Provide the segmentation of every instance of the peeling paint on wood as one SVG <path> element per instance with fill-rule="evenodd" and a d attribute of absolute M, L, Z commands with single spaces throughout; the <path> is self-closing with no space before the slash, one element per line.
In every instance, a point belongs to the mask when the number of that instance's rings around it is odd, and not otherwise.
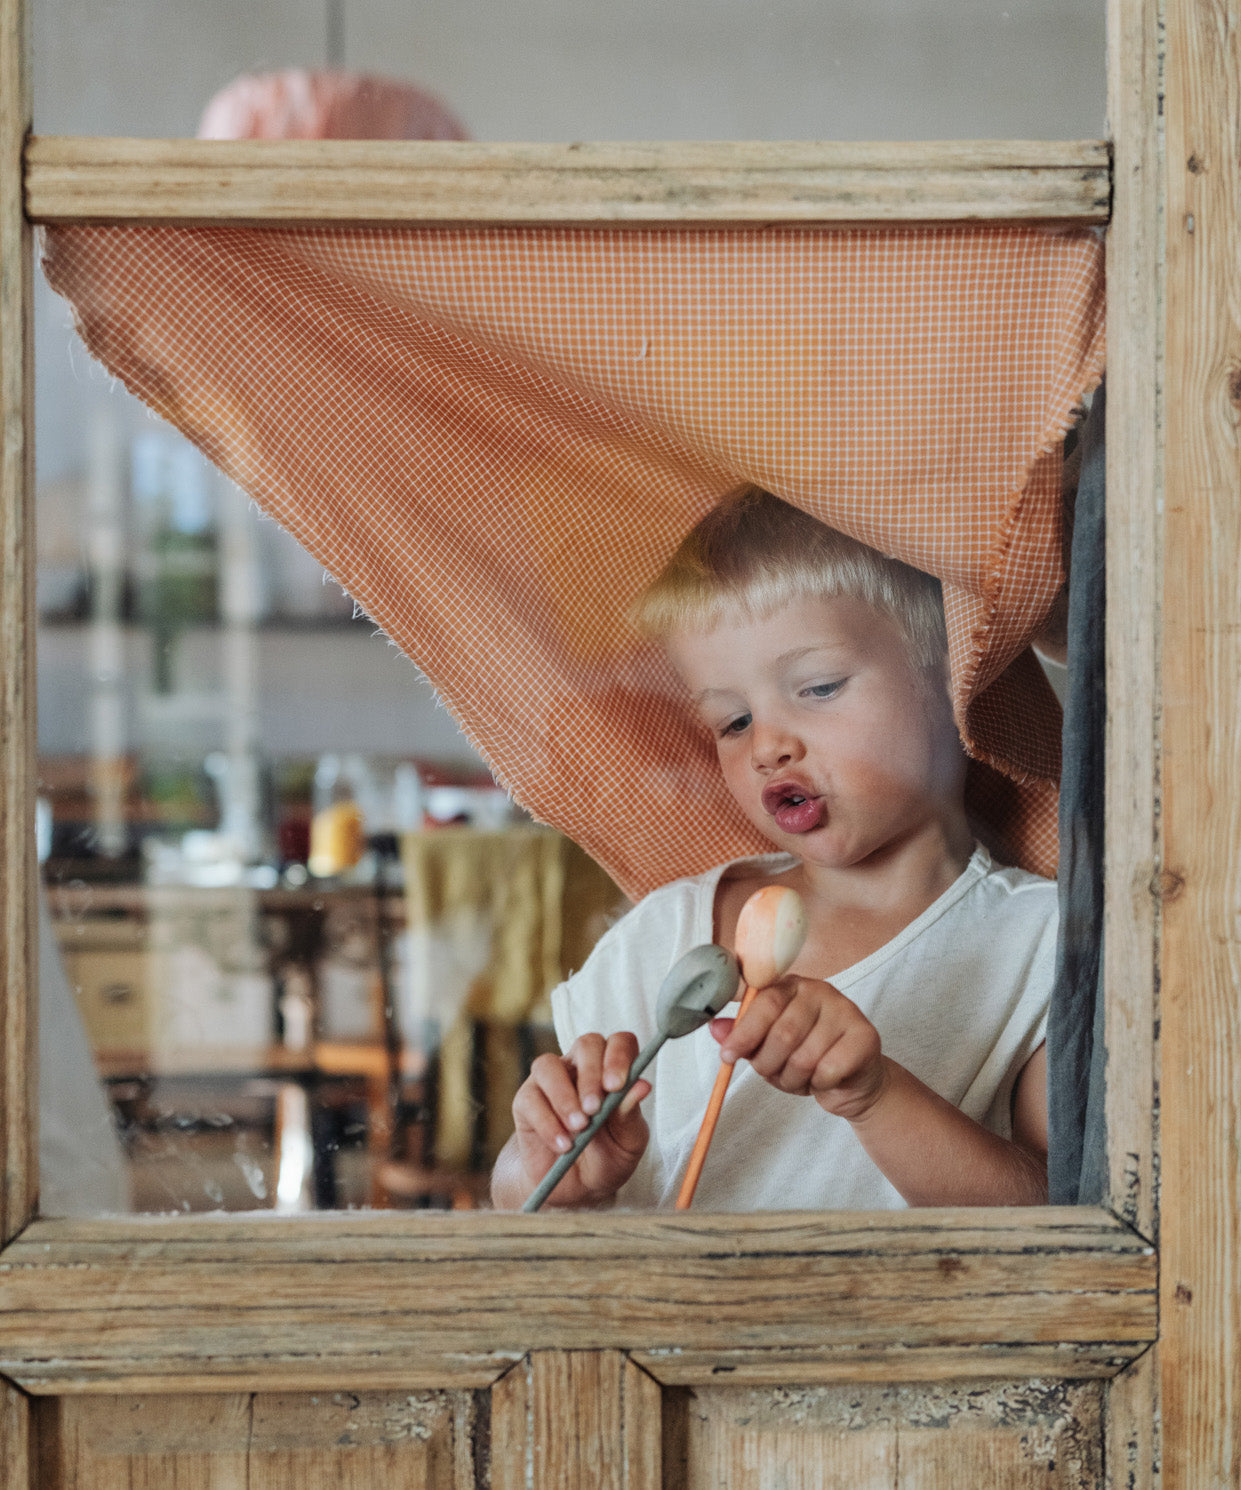
<path fill-rule="evenodd" d="M 1032 1380 L 1006 1383 L 910 1384 L 863 1387 L 702 1388 L 692 1393 L 687 1406 L 686 1490 L 728 1485 L 729 1490 L 809 1490 L 825 1482 L 815 1477 L 825 1465 L 853 1490 L 892 1490 L 987 1486 L 991 1490 L 1097 1490 L 1102 1476 L 1100 1417 L 1101 1386 L 1094 1383 Z"/>

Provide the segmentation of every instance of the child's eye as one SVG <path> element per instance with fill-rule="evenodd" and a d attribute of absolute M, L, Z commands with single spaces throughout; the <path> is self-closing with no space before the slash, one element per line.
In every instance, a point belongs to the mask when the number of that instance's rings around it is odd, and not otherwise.
<path fill-rule="evenodd" d="M 723 737 L 742 733 L 750 724 L 752 717 L 748 712 L 733 717 L 724 722 L 718 729 L 718 734 Z"/>
<path fill-rule="evenodd" d="M 810 685 L 800 691 L 800 697 L 827 698 L 832 696 L 842 687 L 845 680 L 841 679 L 835 681 Z"/>

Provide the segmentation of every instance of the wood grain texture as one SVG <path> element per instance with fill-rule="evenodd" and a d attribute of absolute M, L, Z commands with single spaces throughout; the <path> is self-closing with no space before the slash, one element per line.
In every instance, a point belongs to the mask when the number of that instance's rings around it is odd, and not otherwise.
<path fill-rule="evenodd" d="M 1200 1490 L 1241 1483 L 1241 833 L 1241 584 L 1241 249 L 1241 20 L 1235 0 L 1167 0 L 1164 105 L 1166 140 L 1166 222 L 1162 754 L 1164 865 L 1161 1007 L 1161 1355 L 1164 1486 L 1169 1490 Z"/>
<path fill-rule="evenodd" d="M 631 1352 L 633 1359 L 666 1386 L 805 1384 L 905 1381 L 1006 1380 L 1024 1376 L 1063 1379 L 1111 1378 L 1124 1370 L 1145 1347 L 1126 1342 L 1097 1342 L 1089 1344 L 983 1344 L 952 1348 L 944 1345 L 879 1349 L 850 1346 L 812 1350 L 697 1351 L 678 1348 Z"/>
<path fill-rule="evenodd" d="M 27 1396 L 9 1383 L 0 1381 L 0 1490 L 39 1490 L 35 1452 L 33 1404 Z"/>
<path fill-rule="evenodd" d="M 1102 1490 L 1151 1490 L 1159 1484 L 1160 1445 L 1159 1422 L 1159 1354 L 1156 1348 L 1147 1352 L 1107 1384 L 1104 1417 L 1104 1448 L 1106 1473 Z"/>
<path fill-rule="evenodd" d="M 1159 1237 L 1157 1070 L 1162 913 L 1164 892 L 1160 766 L 1161 676 L 1164 368 L 1163 41 L 1161 4 L 1109 0 L 1109 115 L 1114 139 L 1113 216 L 1108 235 L 1107 664 L 1108 723 L 1106 764 L 1105 889 L 1105 958 L 1107 1070 L 1106 1116 L 1110 1205 L 1149 1238 Z M 1152 1490 L 1159 1480 L 1159 1378 L 1157 1347 L 1108 1384 L 1104 1429 L 1107 1490 Z"/>
<path fill-rule="evenodd" d="M 984 1486 L 991 1490 L 1098 1490 L 1102 1474 L 1098 1384 L 1025 1381 L 1002 1383 L 828 1387 L 790 1386 L 771 1389 L 704 1388 L 692 1393 L 687 1413 L 685 1490 L 770 1490 L 819 1490 L 824 1484 L 847 1485 L 853 1490 L 887 1490 L 907 1486 L 925 1490 L 959 1490 Z"/>
<path fill-rule="evenodd" d="M 1105 956 L 1109 1199 L 1112 1208 L 1147 1236 L 1155 1237 L 1157 1224 L 1155 1083 L 1159 942 L 1162 904 L 1159 760 L 1160 693 L 1159 658 L 1161 606 L 1163 265 L 1161 128 L 1161 36 L 1155 5 L 1109 0 L 1109 114 L 1115 135 L 1113 215 L 1107 242 L 1108 323 L 1107 564 L 1107 699 L 1105 866 Z"/>
<path fill-rule="evenodd" d="M 489 1490 L 575 1490 L 584 1484 L 603 1490 L 660 1490 L 664 1475 L 662 1464 L 662 1393 L 659 1384 L 620 1352 L 535 1352 L 494 1385 L 490 1395 Z"/>
<path fill-rule="evenodd" d="M 1103 142 L 987 142 L 888 144 L 741 143 L 514 145 L 418 142 L 120 140 L 48 137 L 31 140 L 27 157 L 27 204 L 32 220 L 318 222 L 649 224 L 1021 219 L 1105 222 L 1109 203 L 1108 151 Z"/>
<path fill-rule="evenodd" d="M 622 1439 L 623 1461 L 622 1486 L 636 1490 L 660 1490 L 663 1482 L 663 1391 L 660 1383 L 630 1357 L 625 1361 L 622 1371 Z"/>
<path fill-rule="evenodd" d="M 489 1394 L 489 1428 L 486 1452 L 487 1490 L 529 1490 L 532 1467 L 533 1431 L 531 1417 L 531 1389 L 532 1363 L 529 1357 L 523 1357 L 513 1368 L 495 1382 Z"/>
<path fill-rule="evenodd" d="M 0 1145 L 4 1167 L 0 1190 L 0 1242 L 15 1235 L 33 1214 L 38 1187 L 33 1112 L 36 1043 L 31 991 L 36 977 L 34 810 L 35 765 L 33 616 L 34 594 L 33 472 L 33 320 L 31 235 L 22 213 L 21 160 L 30 117 L 24 4 L 19 0 L 0 0 L 0 1042 Z"/>
<path fill-rule="evenodd" d="M 1153 1338 L 1155 1259 L 1149 1246 L 1105 1212 L 1069 1207 L 1035 1211 L 917 1211 L 873 1214 L 706 1216 L 337 1216 L 304 1222 L 224 1218 L 36 1223 L 0 1256 L 0 1368 L 35 1391 L 114 1390 L 141 1382 L 335 1381 L 485 1384 L 530 1349 L 690 1350 L 705 1355 L 768 1349 L 837 1356 L 844 1350 L 958 1355 L 964 1346 L 1078 1344 L 1120 1359 Z"/>
<path fill-rule="evenodd" d="M 659 1385 L 624 1355 L 614 1351 L 538 1351 L 531 1356 L 529 1377 L 530 1473 L 529 1490 L 575 1490 L 588 1485 L 594 1490 L 661 1490 L 661 1414 Z"/>
<path fill-rule="evenodd" d="M 378 1486 L 409 1486 L 424 1490 L 474 1490 L 476 1483 L 473 1435 L 476 1406 L 470 1393 L 360 1393 L 346 1389 L 318 1394 L 219 1394 L 67 1398 L 48 1405 L 40 1475 L 50 1490 L 165 1490 L 315 1490 L 372 1490 Z"/>

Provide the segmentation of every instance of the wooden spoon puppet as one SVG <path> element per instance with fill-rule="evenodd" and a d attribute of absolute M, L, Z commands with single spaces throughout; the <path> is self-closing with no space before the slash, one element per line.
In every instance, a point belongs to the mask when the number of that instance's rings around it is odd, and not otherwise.
<path fill-rule="evenodd" d="M 805 942 L 807 927 L 804 905 L 797 892 L 787 887 L 768 886 L 749 897 L 740 912 L 736 932 L 736 949 L 746 987 L 736 1018 L 742 1018 L 759 990 L 777 981 L 791 966 Z M 734 1066 L 722 1063 L 676 1202 L 676 1209 L 687 1209 L 692 1201 L 731 1079 Z"/>
<path fill-rule="evenodd" d="M 711 1021 L 735 996 L 740 976 L 737 958 L 727 950 L 711 943 L 688 950 L 675 964 L 660 987 L 656 1009 L 658 1032 L 641 1050 L 630 1067 L 623 1087 L 606 1095 L 599 1110 L 575 1140 L 571 1148 L 558 1159 L 523 1205 L 523 1212 L 537 1211 L 622 1101 L 668 1038 L 679 1038 Z"/>

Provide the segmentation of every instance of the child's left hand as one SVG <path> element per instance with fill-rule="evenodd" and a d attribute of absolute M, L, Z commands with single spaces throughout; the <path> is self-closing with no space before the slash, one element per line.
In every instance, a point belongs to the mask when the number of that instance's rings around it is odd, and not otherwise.
<path fill-rule="evenodd" d="M 779 1090 L 796 1095 L 812 1095 L 824 1110 L 853 1122 L 866 1115 L 882 1095 L 887 1076 L 878 1033 L 853 1002 L 824 981 L 789 975 L 757 993 L 742 1019 L 718 1018 L 711 1023 L 712 1035 L 721 1043 L 721 1059 L 728 1064 L 745 1057 L 759 1074 Z"/>

